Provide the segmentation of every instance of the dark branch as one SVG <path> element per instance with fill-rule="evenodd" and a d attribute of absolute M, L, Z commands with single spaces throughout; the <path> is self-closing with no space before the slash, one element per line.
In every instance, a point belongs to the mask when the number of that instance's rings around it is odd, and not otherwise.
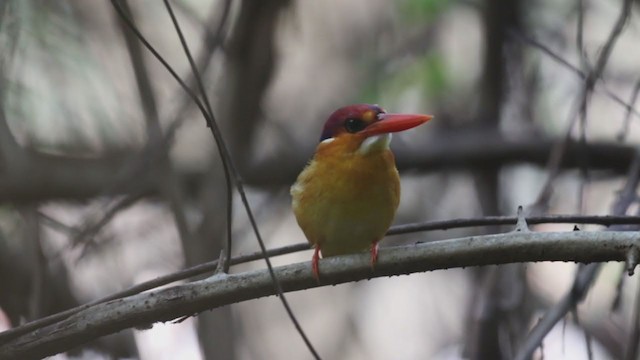
<path fill-rule="evenodd" d="M 134 167 L 127 171 L 122 169 L 133 155 L 129 150 L 102 155 L 98 158 L 83 158 L 30 152 L 28 157 L 15 169 L 0 169 L 0 203 L 42 201 L 57 199 L 78 200 L 99 196 L 121 178 L 137 178 L 134 190 L 153 194 L 159 192 L 161 164 L 151 162 L 141 174 Z M 530 164 L 544 166 L 554 143 L 555 139 L 506 139 L 498 134 L 488 132 L 475 134 L 459 131 L 440 134 L 421 149 L 394 149 L 400 171 L 425 172 L 435 172 L 443 170 L 472 169 L 477 166 L 504 166 L 516 164 Z M 284 150 L 250 166 L 242 166 L 247 170 L 242 175 L 246 184 L 256 187 L 287 186 L 292 183 L 314 149 L 310 146 L 306 149 Z M 613 143 L 590 143 L 585 149 L 588 153 L 590 168 L 594 170 L 603 170 L 619 174 L 626 173 L 635 151 L 635 147 Z M 576 142 L 569 142 L 562 169 L 576 169 L 581 148 Z M 184 185 L 196 183 L 205 176 L 203 172 L 182 172 L 179 177 Z M 132 191 L 131 186 L 121 186 L 112 190 L 113 193 L 128 193 Z"/>

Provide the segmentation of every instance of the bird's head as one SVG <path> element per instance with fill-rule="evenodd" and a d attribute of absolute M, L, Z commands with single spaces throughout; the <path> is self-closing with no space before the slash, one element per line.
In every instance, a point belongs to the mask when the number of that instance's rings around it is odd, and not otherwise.
<path fill-rule="evenodd" d="M 388 149 L 391 133 L 407 130 L 422 124 L 430 120 L 433 116 L 427 115 L 405 114 L 387 114 L 379 105 L 357 104 L 343 107 L 333 112 L 326 122 L 320 140 L 320 147 L 342 148 L 342 151 L 367 153 L 376 150 Z"/>

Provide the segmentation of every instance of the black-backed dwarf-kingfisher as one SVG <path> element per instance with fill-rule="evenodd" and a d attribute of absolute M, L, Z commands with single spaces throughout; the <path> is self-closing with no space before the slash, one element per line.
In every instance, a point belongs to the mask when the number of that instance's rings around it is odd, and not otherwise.
<path fill-rule="evenodd" d="M 357 104 L 337 109 L 327 120 L 314 156 L 298 177 L 291 189 L 293 211 L 298 223 L 309 242 L 315 249 L 312 261 L 312 270 L 315 277 L 319 280 L 319 258 L 359 252 L 370 249 L 372 266 L 376 264 L 378 253 L 378 242 L 382 239 L 392 222 L 399 204 L 400 182 L 393 155 L 389 148 L 392 133 L 406 130 L 422 124 L 431 119 L 431 115 L 397 114 L 388 114 L 377 105 Z"/>

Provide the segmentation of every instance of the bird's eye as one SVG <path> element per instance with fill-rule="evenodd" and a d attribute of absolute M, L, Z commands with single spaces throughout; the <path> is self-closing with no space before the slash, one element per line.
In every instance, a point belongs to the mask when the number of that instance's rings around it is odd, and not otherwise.
<path fill-rule="evenodd" d="M 362 120 L 358 119 L 350 118 L 345 121 L 344 126 L 348 133 L 356 133 L 362 130 L 366 127 L 366 123 Z"/>

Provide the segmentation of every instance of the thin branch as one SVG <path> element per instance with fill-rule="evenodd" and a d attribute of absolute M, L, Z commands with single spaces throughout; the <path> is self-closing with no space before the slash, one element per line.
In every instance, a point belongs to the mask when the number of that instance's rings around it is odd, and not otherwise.
<path fill-rule="evenodd" d="M 174 188 L 166 186 L 167 182 L 176 184 L 178 175 L 166 159 L 167 149 L 170 145 L 177 131 L 187 117 L 184 113 L 186 106 L 186 101 L 177 113 L 175 119 L 167 129 L 165 134 L 161 134 L 160 122 L 156 104 L 143 56 L 138 42 L 128 29 L 125 21 L 120 18 L 120 29 L 124 36 L 135 76 L 137 81 L 139 93 L 145 116 L 147 126 L 148 142 L 146 148 L 132 160 L 126 159 L 130 165 L 118 171 L 128 175 L 132 172 L 145 172 L 144 167 L 151 163 L 159 163 L 168 167 L 169 179 L 163 176 L 158 187 L 167 194 L 181 237 L 190 237 L 189 229 L 185 225 L 184 215 L 178 200 L 180 196 Z M 81 243 L 86 246 L 85 241 L 89 241 L 98 232 L 122 209 L 131 205 L 141 199 L 145 192 L 135 192 L 131 194 L 127 194 L 126 198 L 110 204 L 106 210 L 100 210 L 104 213 L 96 220 L 87 219 L 71 242 L 73 246 Z M 215 32 L 206 30 L 205 49 L 199 61 L 200 65 L 207 64 L 213 52 L 220 44 L 222 40 L 222 32 L 228 18 L 230 6 L 230 0 L 226 0 L 223 6 L 223 14 Z M 123 184 L 128 184 L 132 179 L 139 179 L 139 176 L 122 176 L 114 183 L 105 182 L 112 191 Z M 121 5 L 127 15 L 132 16 L 132 11 L 126 1 L 121 1 Z M 228 233 L 231 233 L 231 224 L 228 224 Z M 88 246 L 83 251 L 83 255 L 89 247 Z"/>
<path fill-rule="evenodd" d="M 517 360 L 526 360 L 530 359 L 534 352 L 542 343 L 545 337 L 548 333 L 555 325 L 559 321 L 582 300 L 593 283 L 601 267 L 600 264 L 590 264 L 579 268 L 571 288 L 559 302 L 554 305 L 536 325 L 531 331 L 520 348 L 516 357 Z M 637 200 L 636 189 L 640 180 L 640 151 L 638 151 L 630 168 L 626 184 L 619 194 L 611 212 L 616 216 L 625 214 L 632 202 Z M 627 258 L 630 251 L 636 252 L 638 247 L 627 249 Z"/>
<path fill-rule="evenodd" d="M 582 331 L 584 338 L 585 342 L 585 346 L 587 354 L 587 360 L 593 360 L 593 349 L 592 338 L 586 328 L 583 328 Z M 573 317 L 574 321 L 576 325 L 581 326 L 581 322 L 578 311 L 577 306 L 577 302 L 573 304 L 573 308 L 571 309 L 571 313 Z M 585 296 L 590 286 L 585 284 L 584 288 L 585 288 L 584 292 Z M 582 299 L 578 300 L 582 302 Z M 578 229 L 574 231 L 579 231 Z M 581 268 L 580 266 L 579 272 Z"/>
<path fill-rule="evenodd" d="M 114 12 L 118 19 L 118 23 L 126 44 L 136 81 L 140 100 L 147 126 L 147 151 L 156 151 L 154 158 L 158 158 L 163 174 L 160 189 L 169 204 L 179 236 L 183 244 L 193 244 L 193 233 L 188 225 L 184 208 L 182 189 L 179 185 L 179 179 L 174 167 L 168 156 L 171 145 L 171 141 L 175 133 L 163 134 L 160 122 L 157 104 L 153 87 L 148 73 L 148 69 L 141 44 L 125 22 L 114 9 Z M 132 23 L 136 22 L 137 17 L 126 0 L 121 0 L 120 5 Z M 169 129 L 176 132 L 176 126 Z"/>
<path fill-rule="evenodd" d="M 42 211 L 38 210 L 37 213 L 40 218 L 42 224 L 49 227 L 54 230 L 64 235 L 74 234 L 78 231 L 75 227 L 68 225 Z"/>
<path fill-rule="evenodd" d="M 577 18 L 576 47 L 579 59 L 584 63 L 582 67 L 584 68 L 586 64 L 586 55 L 584 49 L 583 35 L 584 33 L 584 0 L 577 0 Z"/>
<path fill-rule="evenodd" d="M 165 5 L 190 65 L 198 90 L 206 108 L 208 114 L 204 114 L 206 122 L 211 131 L 221 156 L 225 175 L 225 181 L 227 196 L 226 201 L 227 223 L 227 236 L 225 246 L 225 258 L 230 260 L 232 247 L 232 208 L 233 200 L 232 177 L 237 186 L 239 180 L 231 158 L 228 152 L 222 133 L 219 128 L 216 120 L 198 68 L 192 56 L 179 24 L 171 6 L 168 0 L 164 0 Z M 229 265 L 225 262 L 223 265 L 223 271 L 228 273 Z M 246 209 L 250 213 L 248 205 Z M 257 227 L 254 228 L 257 233 Z"/>
<path fill-rule="evenodd" d="M 609 261 L 624 261 L 628 249 L 640 246 L 640 236 L 634 232 L 553 232 L 549 233 L 515 232 L 504 234 L 469 237 L 382 249 L 375 270 L 371 269 L 369 255 L 364 253 L 329 258 L 319 261 L 323 276 L 320 284 L 313 275 L 309 261 L 274 268 L 274 272 L 281 283 L 283 291 L 295 291 L 329 285 L 333 285 L 377 277 L 390 276 L 441 269 L 519 262 L 542 261 L 569 261 L 585 263 Z M 198 313 L 213 308 L 276 294 L 271 275 L 267 269 L 227 275 L 222 273 L 204 280 L 140 294 L 90 307 L 62 321 L 24 335 L 0 345 L 0 359 L 27 359 L 48 356 L 77 346 L 98 337 L 132 327 L 147 327 L 155 322 L 169 320 Z"/>
<path fill-rule="evenodd" d="M 211 59 L 216 50 L 222 47 L 224 37 L 224 33 L 228 23 L 231 7 L 232 0 L 224 0 L 220 9 L 213 9 L 205 25 L 216 23 L 213 19 L 221 12 L 220 18 L 217 22 L 216 28 L 212 30 L 207 27 L 204 28 L 204 36 L 202 48 L 202 53 L 198 57 L 197 66 L 203 73 L 206 72 L 211 62 Z M 169 125 L 161 142 L 163 144 L 170 144 L 172 141 L 177 131 L 188 118 L 187 111 L 193 103 L 200 104 L 199 100 L 194 101 L 193 96 L 195 96 L 194 90 L 185 91 L 185 86 L 189 89 L 194 87 L 195 80 L 194 75 L 190 73 L 187 80 L 181 87 L 180 93 L 175 95 L 184 94 L 184 98 L 172 117 L 173 121 L 168 121 Z M 175 79 L 180 83 L 180 78 Z M 174 78 L 178 75 L 173 73 Z M 151 50 L 152 54 L 156 50 Z M 162 64 L 168 67 L 168 64 Z M 183 4 L 179 2 L 176 4 Z"/>
<path fill-rule="evenodd" d="M 187 57 L 191 66 L 191 71 L 187 82 L 190 88 L 197 86 L 202 97 L 210 117 L 214 116 L 207 96 L 204 90 L 199 68 L 205 74 L 211 62 L 214 52 L 222 46 L 223 38 L 223 33 L 227 25 L 231 8 L 232 0 L 225 0 L 222 5 L 222 14 L 215 30 L 211 31 L 208 27 L 204 28 L 205 34 L 201 54 L 195 62 L 186 48 Z M 224 244 L 224 257 L 230 259 L 232 250 L 233 224 L 233 191 L 229 171 L 221 152 L 221 158 L 223 165 L 225 179 L 226 201 L 225 199 L 227 217 L 226 226 L 226 241 Z M 184 121 L 187 117 L 185 113 L 193 100 L 187 92 L 182 104 L 178 109 L 174 118 L 167 130 L 166 141 L 170 141 Z M 223 271 L 228 272 L 229 268 L 228 261 L 222 265 Z M 212 15 L 208 18 L 213 20 L 213 14 L 218 11 L 212 11 Z M 208 126 L 211 121 L 205 116 Z M 178 35 L 182 38 L 180 31 Z"/>
<path fill-rule="evenodd" d="M 22 164 L 26 161 L 26 153 L 23 147 L 18 143 L 10 129 L 4 106 L 4 102 L 6 98 L 6 80 L 2 71 L 5 69 L 0 68 L 0 173 L 4 176 L 12 172 L 16 171 L 16 167 Z"/>
<path fill-rule="evenodd" d="M 584 30 L 584 0 L 578 0 L 577 13 L 577 24 L 576 47 L 578 53 L 578 57 L 581 61 L 581 67 L 584 69 L 588 69 L 588 59 L 585 52 L 583 40 Z M 576 208 L 578 213 L 583 213 L 585 208 L 584 199 L 584 195 L 589 173 L 588 158 L 583 150 L 579 156 L 580 168 L 580 179 L 578 188 Z M 579 143 L 581 147 L 586 148 L 587 144 L 587 103 L 585 98 L 580 107 L 579 122 Z"/>
<path fill-rule="evenodd" d="M 24 235 L 24 239 L 30 252 L 30 257 L 32 261 L 30 265 L 31 273 L 29 294 L 30 296 L 28 317 L 32 319 L 40 318 L 45 312 L 45 305 L 47 297 L 45 290 L 47 274 L 47 259 L 44 254 L 42 246 L 41 231 L 41 226 L 37 212 L 37 207 L 34 205 L 28 205 L 20 210 L 24 223 L 23 227 Z"/>
<path fill-rule="evenodd" d="M 153 141 L 159 138 L 160 132 L 160 124 L 157 103 L 154 92 L 148 72 L 148 68 L 141 47 L 134 34 L 129 31 L 127 24 L 116 14 L 118 20 L 119 29 L 124 39 L 132 70 L 135 77 L 140 103 L 143 111 L 146 127 L 147 137 L 148 141 Z M 135 23 L 136 17 L 127 0 L 120 0 L 120 5 L 131 21 Z"/>
<path fill-rule="evenodd" d="M 632 113 L 631 114 L 631 109 L 628 108 L 625 114 L 625 116 L 621 130 L 617 135 L 617 139 L 620 141 L 624 141 L 628 135 L 631 117 Z M 634 106 L 640 92 L 640 76 L 635 83 L 630 97 L 629 104 L 632 106 Z"/>
<path fill-rule="evenodd" d="M 7 98 L 7 89 L 11 89 L 11 82 L 7 73 L 9 67 L 9 63 L 15 59 L 16 51 L 20 32 L 21 34 L 19 22 L 10 20 L 9 2 L 0 2 L 0 30 L 2 30 L 5 40 L 1 46 L 3 55 L 0 61 L 0 173 L 9 172 L 17 165 L 24 161 L 25 152 L 16 139 L 11 131 L 5 111 L 5 102 Z"/>
<path fill-rule="evenodd" d="M 92 219 L 87 219 L 83 225 L 72 232 L 71 242 L 70 246 L 75 247 L 80 245 L 84 246 L 82 252 L 84 254 L 94 242 L 94 237 L 120 212 L 132 206 L 140 200 L 143 199 L 146 194 L 142 192 L 134 192 L 114 201 L 110 201 L 107 209 L 103 211 L 99 217 Z"/>
<path fill-rule="evenodd" d="M 204 37 L 202 47 L 202 51 L 196 62 L 197 66 L 201 73 L 206 73 L 211 63 L 211 59 L 217 49 L 221 48 L 223 43 L 225 30 L 227 26 L 231 11 L 231 0 L 226 0 L 221 4 L 222 9 L 213 9 L 206 24 L 214 23 L 214 15 L 221 13 L 220 18 L 217 22 L 216 30 L 211 30 L 207 27 L 204 28 Z M 166 142 L 170 142 L 177 131 L 187 118 L 187 111 L 193 103 L 191 96 L 182 91 L 175 96 L 183 95 L 180 106 L 178 106 L 167 129 L 165 137 L 167 137 Z M 194 73 L 190 71 L 188 80 L 186 82 L 190 89 L 196 86 Z"/>
<path fill-rule="evenodd" d="M 125 43 L 133 73 L 135 77 L 138 94 L 146 125 L 147 137 L 147 143 L 143 151 L 135 155 L 132 160 L 128 160 L 126 165 L 120 169 L 121 175 L 103 191 L 103 195 L 115 193 L 115 189 L 123 187 L 131 187 L 130 184 L 139 181 L 137 176 L 126 176 L 135 173 L 143 173 L 149 165 L 159 163 L 163 173 L 161 184 L 168 181 L 170 182 L 175 175 L 167 161 L 167 155 L 170 139 L 162 139 L 157 103 L 142 48 L 134 35 L 128 29 L 127 23 L 116 13 L 119 28 Z M 99 231 L 103 227 L 122 209 L 128 207 L 143 197 L 133 189 L 131 194 L 127 194 L 127 198 L 108 204 L 108 210 L 101 209 L 105 213 L 96 221 L 87 220 L 77 236 L 72 239 L 72 243 L 75 245 L 89 241 L 91 236 Z M 126 0 L 120 0 L 119 6 L 131 22 L 135 21 L 135 15 Z M 89 249 L 87 245 L 83 251 Z"/>
<path fill-rule="evenodd" d="M 546 312 L 544 316 L 534 327 L 528 335 L 515 358 L 517 360 L 529 360 L 537 348 L 540 347 L 544 338 L 559 321 L 584 298 L 600 268 L 599 263 L 594 263 L 580 268 L 572 286 L 568 293 L 557 303 L 552 308 Z"/>
<path fill-rule="evenodd" d="M 572 131 L 577 121 L 581 122 L 583 132 L 586 128 L 587 106 L 597 82 L 601 77 L 610 57 L 612 51 L 629 18 L 631 11 L 632 0 L 624 0 L 621 11 L 596 61 L 595 67 L 587 73 L 582 90 L 580 94 L 580 100 L 577 109 L 579 109 L 578 116 L 572 114 L 565 135 L 565 141 L 559 143 L 555 146 L 549 159 L 548 169 L 549 174 L 535 202 L 535 206 L 541 207 L 546 205 L 553 190 L 553 184 L 559 173 L 560 165 L 565 155 L 568 141 L 571 137 Z M 582 132 L 581 139 L 583 147 L 586 147 L 586 136 Z M 584 157 L 585 152 L 581 152 L 582 156 Z M 585 165 L 580 167 L 584 169 Z"/>
<path fill-rule="evenodd" d="M 221 155 L 227 178 L 226 177 L 228 195 L 227 202 L 227 210 L 228 216 L 227 220 L 230 224 L 232 218 L 231 207 L 232 202 L 231 183 L 230 178 L 232 178 L 239 193 L 255 235 L 261 250 L 275 289 L 291 321 L 304 342 L 306 346 L 314 358 L 319 360 L 320 357 L 294 314 L 284 294 L 278 279 L 275 274 L 264 243 L 260 233 L 244 190 L 244 186 L 240 180 L 232 160 L 228 152 L 224 139 L 213 114 L 212 108 L 197 68 L 171 6 L 168 0 L 163 0 L 173 23 L 191 67 L 209 116 L 207 119 L 207 123 L 210 128 Z M 229 234 L 225 248 L 225 256 L 220 260 L 223 260 L 223 270 L 226 274 L 229 268 L 228 261 L 231 257 L 231 249 L 232 243 L 231 234 Z"/>
<path fill-rule="evenodd" d="M 508 34 L 527 44 L 540 50 L 557 62 L 577 75 L 585 82 L 588 76 L 588 75 L 553 51 L 548 46 L 524 34 L 512 31 Z M 608 89 L 604 84 L 600 83 L 600 85 L 604 94 L 616 103 L 622 106 L 634 115 L 640 118 L 640 111 L 636 109 L 632 104 L 628 103 L 623 99 Z"/>
<path fill-rule="evenodd" d="M 148 42 L 131 21 L 129 20 L 116 0 L 112 0 L 111 3 L 115 7 L 119 14 L 140 40 L 170 73 L 193 99 L 197 105 L 205 119 L 208 126 L 212 132 L 222 160 L 225 175 L 229 190 L 230 188 L 232 179 L 238 191 L 261 249 L 266 263 L 273 280 L 273 284 L 286 311 L 298 332 L 314 357 L 319 360 L 318 355 L 303 331 L 293 313 L 280 288 L 280 284 L 274 273 L 263 242 L 246 196 L 243 185 L 234 166 L 226 146 L 221 132 L 215 119 L 197 68 L 191 55 L 179 25 L 176 19 L 171 6 L 168 1 L 164 1 L 191 67 L 198 85 L 199 90 L 204 100 L 206 109 L 202 104 L 197 97 L 177 75 L 170 66 Z"/>
<path fill-rule="evenodd" d="M 587 84 L 593 83 L 594 84 L 601 75 L 609 59 L 615 45 L 620 35 L 628 22 L 631 15 L 631 9 L 634 0 L 624 0 L 620 13 L 614 25 L 614 26 L 605 43 L 596 62 L 594 69 L 589 73 Z M 595 85 L 591 85 L 592 88 Z"/>
<path fill-rule="evenodd" d="M 455 219 L 439 221 L 433 221 L 421 223 L 416 223 L 393 226 L 386 235 L 393 235 L 410 233 L 420 231 L 446 230 L 457 228 L 481 226 L 512 225 L 517 224 L 518 218 L 514 216 L 489 216 L 487 217 L 477 218 Z M 531 225 L 549 223 L 582 224 L 595 224 L 607 226 L 623 224 L 640 224 L 640 216 L 614 216 L 608 215 L 604 216 L 592 215 L 547 215 L 543 216 L 536 216 L 526 217 L 526 224 Z"/>
<path fill-rule="evenodd" d="M 636 291 L 635 303 L 633 310 L 631 329 L 628 340 L 624 360 L 636 360 L 638 357 L 638 352 L 640 345 L 640 276 L 638 279 L 639 285 Z"/>

